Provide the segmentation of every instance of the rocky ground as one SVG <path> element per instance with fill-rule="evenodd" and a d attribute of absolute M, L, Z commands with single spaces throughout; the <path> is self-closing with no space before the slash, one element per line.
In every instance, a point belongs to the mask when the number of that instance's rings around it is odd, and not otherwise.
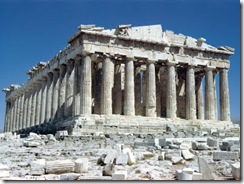
<path fill-rule="evenodd" d="M 225 138 L 208 134 L 199 135 L 194 137 L 179 137 L 172 135 L 141 135 L 126 134 L 106 135 L 98 132 L 92 135 L 91 134 L 77 137 L 68 136 L 66 131 L 59 131 L 55 136 L 51 135 L 38 135 L 34 133 L 30 133 L 29 137 L 20 138 L 20 135 L 12 135 L 12 133 L 4 133 L 0 134 L 0 179 L 7 180 L 85 180 L 89 179 L 94 180 L 199 180 L 236 180 L 240 179 L 240 146 L 239 137 L 229 137 Z"/>

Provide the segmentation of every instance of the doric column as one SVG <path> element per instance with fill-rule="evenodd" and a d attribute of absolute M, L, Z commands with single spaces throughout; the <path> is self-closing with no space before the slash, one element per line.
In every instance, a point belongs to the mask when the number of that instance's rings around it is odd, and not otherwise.
<path fill-rule="evenodd" d="M 57 116 L 58 109 L 59 93 L 59 80 L 60 80 L 59 76 L 60 70 L 56 68 L 55 70 L 54 68 L 53 75 L 53 87 L 52 102 L 52 115 L 51 113 L 52 120 L 56 118 Z"/>
<path fill-rule="evenodd" d="M 16 95 L 14 102 L 14 111 L 13 126 L 13 131 L 16 131 L 17 129 L 17 117 L 18 103 L 18 98 Z"/>
<path fill-rule="evenodd" d="M 47 78 L 45 75 L 42 79 L 41 90 L 41 102 L 40 117 L 40 124 L 46 123 L 45 122 L 45 117 L 46 109 L 45 111 L 46 107 L 46 102 L 47 86 Z"/>
<path fill-rule="evenodd" d="M 147 82 L 146 99 L 146 116 L 152 117 L 156 117 L 156 79 L 155 70 L 155 66 L 154 62 L 150 61 L 149 62 L 147 66 Z"/>
<path fill-rule="evenodd" d="M 94 105 L 94 113 L 97 114 L 101 114 L 101 98 L 102 82 L 102 62 L 97 61 L 99 62 L 96 64 L 95 71 L 95 85 L 94 87 L 95 89 L 94 94 L 95 92 Z"/>
<path fill-rule="evenodd" d="M 11 113 L 10 117 L 11 115 L 10 120 L 10 126 L 9 124 L 10 128 L 10 132 L 12 132 L 13 131 L 14 123 L 13 124 L 14 120 L 13 122 L 14 118 L 14 100 L 12 97 L 11 102 L 11 110 L 10 115 Z"/>
<path fill-rule="evenodd" d="M 5 116 L 4 131 L 4 132 L 8 132 L 9 130 L 9 111 L 10 113 L 9 103 L 7 100 L 6 102 Z"/>
<path fill-rule="evenodd" d="M 156 68 L 156 75 L 155 73 L 156 77 L 156 115 L 157 117 L 161 117 L 162 115 L 161 104 L 162 106 L 161 99 L 162 94 L 161 85 L 161 80 L 163 80 L 159 77 L 161 77 L 160 72 L 161 74 L 160 69 L 160 68 L 158 65 Z"/>
<path fill-rule="evenodd" d="M 21 101 L 21 97 L 20 94 L 17 98 L 17 103 L 16 118 L 16 130 L 20 130 L 20 126 L 21 128 L 19 119 L 20 113 Z"/>
<path fill-rule="evenodd" d="M 72 115 L 72 107 L 74 92 L 73 93 L 74 77 L 74 61 L 71 60 L 67 62 L 67 75 L 66 82 L 67 80 L 66 85 L 66 98 L 65 107 L 65 111 L 64 113 L 65 117 L 68 117 Z"/>
<path fill-rule="evenodd" d="M 91 57 L 89 56 L 84 56 L 83 60 L 81 63 L 81 74 L 80 91 L 80 105 L 81 103 L 80 110 L 80 114 L 84 114 L 89 115 L 91 114 L 92 103 L 91 105 L 92 99 L 92 81 L 91 77 L 92 73 L 91 69 Z"/>
<path fill-rule="evenodd" d="M 187 69 L 186 76 L 186 118 L 189 119 L 196 119 L 196 106 L 195 89 L 195 74 L 193 66 L 191 66 L 189 65 Z"/>
<path fill-rule="evenodd" d="M 32 97 L 33 99 L 32 93 L 32 89 L 33 88 L 29 89 L 28 93 L 28 97 L 27 110 L 27 121 L 26 122 L 27 124 L 26 128 L 29 128 L 31 126 L 32 116 L 33 115 L 32 108 Z"/>
<path fill-rule="evenodd" d="M 45 122 L 50 122 L 52 113 L 52 103 L 53 87 L 53 73 L 49 72 L 51 73 L 48 73 L 47 78 L 47 83 L 46 98 L 46 107 L 45 118 Z"/>
<path fill-rule="evenodd" d="M 35 114 L 35 125 L 39 125 L 40 123 L 40 114 L 41 110 L 40 112 L 41 106 L 41 90 L 42 84 L 41 86 L 41 81 L 37 81 L 37 85 L 36 83 L 37 87 L 36 101 Z"/>
<path fill-rule="evenodd" d="M 134 83 L 134 63 L 132 59 L 128 59 L 130 60 L 126 61 L 125 68 L 125 83 L 124 100 L 124 115 L 134 116 L 135 114 L 135 100 Z"/>
<path fill-rule="evenodd" d="M 175 67 L 175 63 L 167 63 L 167 74 L 168 78 L 167 83 L 167 92 L 166 97 L 167 95 L 166 104 L 166 114 L 167 118 L 176 118 L 177 107 L 176 90 L 176 86 Z"/>
<path fill-rule="evenodd" d="M 113 95 L 112 94 L 113 98 L 113 114 L 122 114 L 122 64 L 120 63 L 115 66 L 114 78 L 114 82 Z"/>
<path fill-rule="evenodd" d="M 57 117 L 60 118 L 64 118 L 65 101 L 66 91 L 66 77 L 67 69 L 66 65 L 60 65 L 60 69 L 59 84 L 59 95 L 58 108 L 58 112 Z"/>
<path fill-rule="evenodd" d="M 110 115 L 112 115 L 112 93 L 113 81 L 114 65 L 110 58 L 106 57 L 103 61 L 102 79 L 102 83 L 101 98 L 101 114 Z"/>
<path fill-rule="evenodd" d="M 231 121 L 230 114 L 230 110 L 229 93 L 228 76 L 228 69 L 222 69 L 220 72 L 220 79 L 219 83 L 220 87 L 220 120 L 223 121 Z"/>
<path fill-rule="evenodd" d="M 196 104 L 197 110 L 197 119 L 203 120 L 204 118 L 204 111 L 202 110 L 204 110 L 203 106 L 204 108 L 203 96 L 202 81 L 202 76 L 196 76 L 196 100 L 197 106 Z"/>
<path fill-rule="evenodd" d="M 32 114 L 31 119 L 30 123 L 31 121 L 30 127 L 35 126 L 35 122 L 36 116 L 35 118 L 36 114 L 36 102 L 38 90 L 38 85 L 36 84 L 32 84 L 33 86 L 33 91 L 31 103 L 31 108 Z"/>
<path fill-rule="evenodd" d="M 208 120 L 215 120 L 215 113 L 214 96 L 214 86 L 213 73 L 213 69 L 215 68 L 210 67 L 206 67 L 205 76 L 205 119 Z"/>
<path fill-rule="evenodd" d="M 80 114 L 80 85 L 81 81 L 80 83 L 81 77 L 81 68 L 80 63 L 81 65 L 80 59 L 76 60 L 75 59 L 74 66 L 74 77 L 73 94 L 73 102 L 74 102 L 72 106 L 72 115 L 74 116 Z"/>
<path fill-rule="evenodd" d="M 136 67 L 135 68 L 135 79 L 134 77 L 135 85 L 134 84 L 135 92 L 135 115 L 142 115 L 142 109 L 141 111 L 142 106 L 141 101 L 141 94 L 142 96 L 141 89 L 141 70 L 140 66 Z"/>
<path fill-rule="evenodd" d="M 20 129 L 23 129 L 23 123 L 25 123 L 21 120 L 23 120 L 23 114 L 24 110 L 23 112 L 24 106 L 24 94 L 21 94 L 20 99 L 21 97 L 20 108 L 20 113 L 19 117 Z"/>
<path fill-rule="evenodd" d="M 216 121 L 218 119 L 218 115 L 217 104 L 217 97 L 216 82 L 216 77 L 217 71 L 213 71 L 213 78 L 214 92 L 214 105 L 215 119 Z"/>

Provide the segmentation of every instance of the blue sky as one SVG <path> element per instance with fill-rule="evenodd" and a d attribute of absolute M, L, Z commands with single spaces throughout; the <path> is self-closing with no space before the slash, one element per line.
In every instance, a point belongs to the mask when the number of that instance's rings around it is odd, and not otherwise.
<path fill-rule="evenodd" d="M 75 32 L 79 24 L 94 24 L 110 29 L 115 27 L 120 24 L 131 24 L 135 26 L 157 24 L 161 24 L 164 30 L 172 30 L 176 33 L 180 33 L 197 38 L 204 37 L 210 45 L 217 46 L 226 45 L 235 48 L 235 53 L 231 58 L 231 65 L 229 73 L 229 79 L 231 110 L 232 118 L 240 118 L 240 7 L 240 1 L 236 0 L 149 0 L 117 0 L 112 1 L 100 0 L 69 0 L 5 0 L 0 0 L 0 53 L 1 57 L 0 88 L 8 87 L 11 84 L 21 84 L 27 81 L 26 71 L 40 61 L 47 61 L 67 45 L 67 41 Z M 3 128 L 5 109 L 5 95 L 2 91 L 0 94 L 0 129 Z"/>

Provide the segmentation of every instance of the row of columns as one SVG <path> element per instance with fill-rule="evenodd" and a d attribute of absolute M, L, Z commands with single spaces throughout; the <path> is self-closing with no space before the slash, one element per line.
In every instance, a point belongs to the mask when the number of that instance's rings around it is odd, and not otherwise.
<path fill-rule="evenodd" d="M 108 57 L 103 58 L 102 62 L 92 61 L 91 57 L 88 55 L 83 57 L 82 61 L 71 60 L 48 73 L 48 75 L 31 85 L 27 91 L 21 93 L 13 99 L 7 102 L 6 108 L 5 131 L 14 131 L 50 122 L 56 119 L 60 119 L 81 114 L 91 115 L 92 113 L 110 115 L 114 113 L 128 116 L 141 115 L 138 111 L 140 105 L 145 104 L 145 116 L 153 117 L 157 117 L 157 107 L 161 105 L 158 100 L 157 82 L 155 66 L 155 62 L 148 60 L 145 76 L 145 81 L 141 80 L 141 73 L 135 65 L 133 59 L 127 58 L 124 64 L 116 64 L 113 60 Z M 216 120 L 217 116 L 215 81 L 213 72 L 214 68 L 208 67 L 205 70 L 205 114 L 203 114 L 203 106 L 202 77 L 196 76 L 194 66 L 188 66 L 186 72 L 186 110 L 186 119 L 197 119 Z M 168 62 L 166 68 L 167 83 L 166 88 L 166 118 L 177 118 L 176 75 L 176 63 L 172 63 Z M 230 121 L 230 115 L 228 83 L 228 70 L 223 68 L 220 72 L 220 120 L 225 121 Z M 125 65 L 124 70 L 124 76 L 122 76 L 122 65 Z M 138 89 L 141 88 L 138 95 Z M 146 83 L 146 89 L 145 87 L 144 82 Z"/>

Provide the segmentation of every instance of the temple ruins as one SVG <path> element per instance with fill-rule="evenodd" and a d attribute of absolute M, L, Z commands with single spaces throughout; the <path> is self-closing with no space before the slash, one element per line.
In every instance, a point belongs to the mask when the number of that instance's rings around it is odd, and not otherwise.
<path fill-rule="evenodd" d="M 96 132 L 100 131 L 107 132 L 163 132 L 167 124 L 176 124 L 188 126 L 209 126 L 222 127 L 231 126 L 228 78 L 228 71 L 230 67 L 229 57 L 234 54 L 234 49 L 227 46 L 214 47 L 207 44 L 204 38 L 197 39 L 181 34 L 176 34 L 172 31 L 162 29 L 161 25 L 156 25 L 133 27 L 129 25 L 120 25 L 111 30 L 93 25 L 80 25 L 77 31 L 68 41 L 68 46 L 47 62 L 40 62 L 28 71 L 29 79 L 24 85 L 13 85 L 3 90 L 6 94 L 6 110 L 4 132 L 49 132 L 67 129 L 70 135 L 76 135 L 82 132 Z M 216 83 L 216 75 L 219 75 L 219 84 Z M 219 95 L 216 90 L 216 85 L 219 85 Z"/>

